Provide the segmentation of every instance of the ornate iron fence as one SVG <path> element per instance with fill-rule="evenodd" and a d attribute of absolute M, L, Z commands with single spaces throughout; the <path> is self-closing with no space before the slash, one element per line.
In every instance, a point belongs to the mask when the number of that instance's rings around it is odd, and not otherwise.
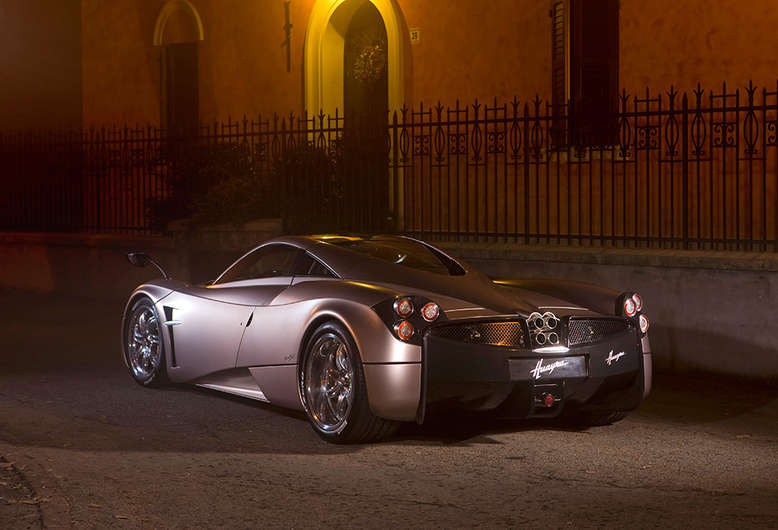
<path fill-rule="evenodd" d="M 13 230 L 106 231 L 155 232 L 150 204 L 171 198 L 171 181 L 181 176 L 182 161 L 217 145 L 234 146 L 268 182 L 269 207 L 255 216 L 280 215 L 294 231 L 348 230 L 358 232 L 395 231 L 431 238 L 514 241 L 530 244 L 548 244 L 761 251 L 778 251 L 778 89 L 758 88 L 752 84 L 742 89 L 707 91 L 698 86 L 692 93 L 621 94 L 618 115 L 607 117 L 616 133 L 610 145 L 586 145 L 586 124 L 573 124 L 567 106 L 556 107 L 539 100 L 498 103 L 405 108 L 389 114 L 387 129 L 368 134 L 356 124 L 346 124 L 341 116 L 278 116 L 204 124 L 193 138 L 170 138 L 156 127 L 91 130 L 82 134 L 0 134 L 0 162 L 5 190 L 0 199 L 0 228 Z M 294 164 L 278 163 L 303 149 L 317 149 L 334 159 L 335 181 L 316 178 L 309 166 L 296 171 Z"/>
<path fill-rule="evenodd" d="M 556 109 L 540 100 L 447 107 L 404 109 L 395 115 L 390 126 L 391 161 L 404 231 L 420 235 L 514 241 L 532 244 L 562 244 L 761 251 L 776 250 L 778 159 L 776 140 L 777 90 L 758 89 L 751 83 L 745 90 L 706 92 L 699 86 L 690 96 L 671 89 L 665 94 L 621 95 L 618 115 L 612 117 L 619 136 L 612 145 L 573 145 L 559 140 L 569 138 L 566 108 Z"/>

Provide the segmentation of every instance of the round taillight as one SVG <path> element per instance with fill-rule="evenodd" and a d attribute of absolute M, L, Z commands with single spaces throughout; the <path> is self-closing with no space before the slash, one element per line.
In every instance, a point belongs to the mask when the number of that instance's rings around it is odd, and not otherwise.
<path fill-rule="evenodd" d="M 408 321 L 404 320 L 395 325 L 394 329 L 396 334 L 400 339 L 404 341 L 408 341 L 413 336 L 414 330 L 413 325 Z"/>
<path fill-rule="evenodd" d="M 649 327 L 649 322 L 646 316 L 642 314 L 641 314 L 639 318 L 639 324 L 641 333 L 646 333 Z"/>
<path fill-rule="evenodd" d="M 633 300 L 635 305 L 636 311 L 641 311 L 643 306 L 642 298 L 637 293 L 633 294 L 632 299 Z"/>
<path fill-rule="evenodd" d="M 439 306 L 433 302 L 428 302 L 422 309 L 421 314 L 425 321 L 429 322 L 433 322 L 438 318 L 439 314 Z"/>
<path fill-rule="evenodd" d="M 410 298 L 400 298 L 394 302 L 394 310 L 401 318 L 406 318 L 412 314 L 414 309 L 413 304 Z"/>
<path fill-rule="evenodd" d="M 624 311 L 627 316 L 632 317 L 636 314 L 637 310 L 636 309 L 636 305 L 633 299 L 631 297 L 625 299 L 623 306 Z"/>

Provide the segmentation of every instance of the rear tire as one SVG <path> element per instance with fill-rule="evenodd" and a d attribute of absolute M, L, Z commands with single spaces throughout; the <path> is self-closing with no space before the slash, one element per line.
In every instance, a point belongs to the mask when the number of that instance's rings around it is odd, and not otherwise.
<path fill-rule="evenodd" d="M 123 340 L 124 358 L 130 374 L 137 383 L 143 386 L 161 386 L 169 382 L 166 370 L 166 358 L 161 323 L 153 303 L 149 298 L 143 297 L 136 301 L 128 312 L 124 321 Z"/>
<path fill-rule="evenodd" d="M 299 378 L 299 389 L 304 408 L 314 431 L 326 441 L 341 444 L 376 442 L 393 433 L 398 424 L 375 416 L 370 409 L 360 354 L 350 333 L 339 322 L 331 321 L 320 325 L 312 334 L 306 344 L 300 361 Z"/>

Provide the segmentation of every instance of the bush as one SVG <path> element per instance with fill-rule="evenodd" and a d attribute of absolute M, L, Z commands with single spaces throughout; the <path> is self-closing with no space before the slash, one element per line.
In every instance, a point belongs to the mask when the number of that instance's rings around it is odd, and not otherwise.
<path fill-rule="evenodd" d="M 189 218 L 193 226 L 226 224 L 239 225 L 258 218 L 284 217 L 286 231 L 327 231 L 335 228 L 337 205 L 341 197 L 337 158 L 324 150 L 307 145 L 285 150 L 275 162 L 269 165 L 255 159 L 244 144 L 219 144 L 191 145 L 172 148 L 168 154 L 168 182 L 171 192 L 168 198 L 154 201 L 149 208 L 154 229 L 164 230 L 168 223 L 176 219 Z"/>

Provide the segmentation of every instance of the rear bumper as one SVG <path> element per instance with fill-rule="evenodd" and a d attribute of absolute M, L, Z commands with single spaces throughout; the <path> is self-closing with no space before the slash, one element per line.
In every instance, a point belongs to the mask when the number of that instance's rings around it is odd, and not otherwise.
<path fill-rule="evenodd" d="M 636 409 L 651 389 L 651 352 L 647 336 L 641 339 L 631 330 L 599 343 L 558 352 L 543 352 L 512 348 L 469 344 L 430 335 L 425 335 L 421 363 L 367 363 L 363 365 L 370 405 L 374 415 L 389 419 L 421 422 L 438 408 L 461 407 L 478 410 L 500 409 L 501 413 L 515 418 L 555 417 L 568 407 L 588 411 L 626 411 Z"/>
<path fill-rule="evenodd" d="M 460 406 L 477 410 L 488 410 L 500 407 L 500 412 L 511 417 L 524 418 L 557 416 L 566 408 L 588 411 L 628 411 L 637 408 L 650 389 L 650 347 L 647 337 L 641 340 L 633 328 L 599 343 L 567 349 L 535 351 L 504 347 L 468 344 L 430 335 L 425 337 L 423 352 L 423 373 L 422 390 L 417 419 L 420 423 L 437 405 Z"/>

